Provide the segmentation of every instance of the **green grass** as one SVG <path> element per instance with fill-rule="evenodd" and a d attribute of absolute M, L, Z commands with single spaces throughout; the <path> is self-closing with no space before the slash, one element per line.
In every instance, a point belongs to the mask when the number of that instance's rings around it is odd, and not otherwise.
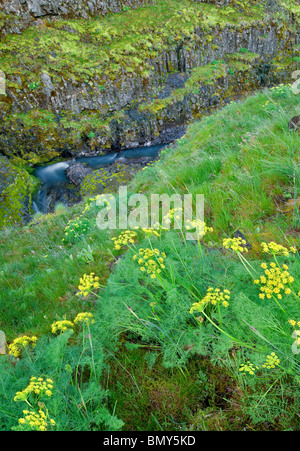
<path fill-rule="evenodd" d="M 172 148 L 164 152 L 159 162 L 138 174 L 134 181 L 133 188 L 137 191 L 147 192 L 154 182 L 156 193 L 188 192 L 205 194 L 206 219 L 220 235 L 239 228 L 260 238 L 265 234 L 271 238 L 286 233 L 296 238 L 298 231 L 298 212 L 292 208 L 283 215 L 282 211 L 287 207 L 286 201 L 298 197 L 299 183 L 299 158 L 298 153 L 299 135 L 290 131 L 287 125 L 290 120 L 298 111 L 298 97 L 291 92 L 289 88 L 278 88 L 249 97 L 245 102 L 237 102 L 226 107 L 216 114 L 205 118 L 189 127 L 187 134 Z"/>
<path fill-rule="evenodd" d="M 104 282 L 108 273 L 107 265 L 110 257 L 108 251 L 109 246 L 105 233 L 101 233 L 94 227 L 87 238 L 82 238 L 80 242 L 71 246 L 63 244 L 64 231 L 69 219 L 73 217 L 76 211 L 81 212 L 77 207 L 70 211 L 44 216 L 27 227 L 2 232 L 0 246 L 1 252 L 0 263 L 1 271 L 0 275 L 2 287 L 0 297 L 0 328 L 6 331 L 8 340 L 13 339 L 16 334 L 25 333 L 37 333 L 48 332 L 52 322 L 70 312 L 77 313 L 83 309 L 89 309 L 93 306 L 89 303 L 83 305 L 75 296 L 79 283 L 79 278 L 87 271 L 95 271 L 102 276 L 100 281 Z M 87 264 L 78 260 L 77 254 L 89 245 L 95 249 L 93 263 Z"/>

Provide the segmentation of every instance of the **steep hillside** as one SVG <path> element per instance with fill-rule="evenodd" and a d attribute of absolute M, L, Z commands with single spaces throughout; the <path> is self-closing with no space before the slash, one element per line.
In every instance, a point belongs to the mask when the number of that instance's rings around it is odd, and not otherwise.
<path fill-rule="evenodd" d="M 299 431 L 300 383 L 300 256 L 300 179 L 299 38 L 300 4 L 293 0 L 103 0 L 0 0 L 0 430 L 32 431 L 183 431 L 192 436 L 198 431 Z M 204 218 L 198 219 L 196 205 L 189 205 L 182 222 L 175 203 L 165 212 L 164 200 L 175 194 L 178 202 L 204 195 Z M 37 210 L 37 192 L 49 200 L 52 188 L 68 192 L 71 207 L 57 201 L 54 195 L 46 215 Z M 54 177 L 53 185 L 36 177 L 42 172 Z M 123 226 L 125 201 L 131 225 Z M 131 156 L 141 145 L 142 156 L 138 159 Z M 103 217 L 109 220 L 110 227 L 101 227 Z M 147 157 L 142 153 L 150 148 L 154 153 Z M 93 155 L 97 162 L 89 165 Z"/>
<path fill-rule="evenodd" d="M 2 430 L 30 427 L 23 422 L 21 398 L 14 401 L 15 392 L 24 390 L 31 376 L 46 375 L 55 387 L 49 399 L 44 400 L 50 418 L 55 422 L 44 426 L 52 430 L 183 430 L 298 430 L 299 368 L 296 337 L 299 320 L 299 133 L 287 125 L 299 111 L 299 97 L 289 86 L 280 86 L 249 97 L 246 101 L 233 103 L 211 116 L 190 126 L 185 137 L 161 154 L 161 159 L 138 174 L 131 183 L 129 193 L 142 192 L 150 199 L 152 193 L 205 194 L 205 221 L 211 229 L 197 244 L 186 240 L 179 230 L 133 231 L 133 244 L 119 231 L 100 230 L 95 223 L 99 209 L 93 197 L 71 209 L 58 208 L 54 214 L 38 217 L 26 227 L 18 230 L 8 229 L 0 233 L 1 290 L 0 295 L 0 326 L 17 357 L 12 355 L 0 357 L 0 426 Z M 160 273 L 154 265 L 150 276 L 141 266 L 145 250 L 159 252 Z M 238 248 L 231 240 L 239 229 L 249 243 Z M 282 286 L 272 282 L 272 270 L 281 279 Z M 79 313 L 93 313 L 85 323 Z"/>

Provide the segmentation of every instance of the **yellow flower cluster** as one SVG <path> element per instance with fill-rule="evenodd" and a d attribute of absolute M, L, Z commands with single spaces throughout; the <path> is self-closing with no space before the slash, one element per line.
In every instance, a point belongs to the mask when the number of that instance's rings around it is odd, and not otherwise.
<path fill-rule="evenodd" d="M 82 278 L 80 278 L 80 284 L 78 287 L 79 291 L 76 295 L 78 296 L 83 295 L 81 296 L 87 297 L 90 292 L 94 289 L 98 289 L 100 286 L 99 281 L 99 277 L 95 276 L 95 273 L 91 273 L 90 275 L 84 274 Z"/>
<path fill-rule="evenodd" d="M 282 299 L 282 295 L 283 291 L 287 296 L 291 293 L 291 289 L 285 285 L 291 284 L 295 279 L 289 274 L 288 270 L 288 266 L 284 264 L 282 268 L 272 261 L 269 266 L 265 263 L 262 263 L 261 266 L 264 270 L 265 274 L 258 279 L 254 280 L 254 284 L 260 284 L 262 285 L 260 289 L 261 293 L 259 295 L 259 299 L 265 299 L 265 297 L 269 299 L 274 295 L 276 295 L 278 299 Z"/>
<path fill-rule="evenodd" d="M 268 100 L 263 104 L 263 108 L 266 109 L 274 103 Z"/>
<path fill-rule="evenodd" d="M 204 222 L 199 219 L 195 220 L 192 221 L 188 220 L 187 221 L 187 225 L 185 225 L 186 230 L 191 230 L 196 229 L 196 234 L 197 232 L 198 239 L 202 237 L 207 233 L 209 232 L 213 232 L 213 228 L 212 227 L 208 227 L 205 222 Z"/>
<path fill-rule="evenodd" d="M 137 236 L 137 234 L 136 232 L 127 230 L 127 231 L 122 232 L 119 236 L 120 237 L 114 237 L 113 236 L 112 241 L 114 241 L 114 249 L 116 250 L 120 250 L 123 246 L 127 246 L 129 244 L 134 244 L 136 240 Z"/>
<path fill-rule="evenodd" d="M 102 203 L 102 201 L 105 205 L 105 207 L 107 210 L 111 210 L 112 206 L 111 207 L 112 195 L 102 194 L 98 194 L 100 195 L 95 196 L 95 198 L 89 200 L 94 200 L 98 203 Z"/>
<path fill-rule="evenodd" d="M 271 354 L 266 356 L 266 360 L 265 364 L 262 365 L 263 368 L 271 369 L 274 368 L 280 364 L 280 361 L 276 354 L 273 351 Z"/>
<path fill-rule="evenodd" d="M 160 253 L 159 249 L 153 249 L 146 248 L 148 249 L 139 249 L 139 259 L 137 254 L 133 255 L 133 259 L 137 261 L 140 267 L 141 271 L 151 275 L 151 278 L 156 278 L 159 273 L 165 268 L 164 259 L 166 258 L 166 254 L 164 252 Z"/>
<path fill-rule="evenodd" d="M 84 313 L 79 313 L 74 320 L 74 323 L 75 325 L 79 323 L 85 323 L 86 325 L 90 325 L 95 323 L 95 321 L 93 318 L 93 314 L 88 312 Z"/>
<path fill-rule="evenodd" d="M 248 252 L 246 245 L 247 244 L 245 240 L 240 237 L 236 238 L 228 238 L 223 240 L 223 246 L 227 249 L 231 249 L 236 252 L 238 253 L 241 252 Z"/>
<path fill-rule="evenodd" d="M 47 415 L 45 413 L 42 409 L 39 409 L 38 413 L 34 411 L 23 410 L 23 412 L 24 418 L 20 418 L 18 421 L 20 426 L 24 427 L 25 431 L 27 429 L 39 431 L 47 431 L 48 425 L 47 419 Z M 53 419 L 49 419 L 51 426 L 55 426 L 56 424 L 54 420 Z"/>
<path fill-rule="evenodd" d="M 39 398 L 45 395 L 49 398 L 52 394 L 53 384 L 53 380 L 49 378 L 45 380 L 42 378 L 31 377 L 29 385 L 22 391 L 21 392 L 17 392 L 14 398 L 15 403 L 16 402 L 21 401 L 26 401 L 29 397 L 31 395 L 36 396 Z"/>
<path fill-rule="evenodd" d="M 145 234 L 147 236 L 151 236 L 151 235 L 153 236 L 160 237 L 160 233 L 156 229 L 152 228 L 142 228 L 142 230 Z"/>
<path fill-rule="evenodd" d="M 262 367 L 263 368 L 269 369 L 273 369 L 280 364 L 280 361 L 276 354 L 273 351 L 271 354 L 266 356 L 266 360 Z M 245 374 L 248 373 L 252 376 L 258 368 L 259 370 L 259 366 L 254 366 L 249 360 L 246 364 L 242 364 L 240 367 L 239 371 Z"/>
<path fill-rule="evenodd" d="M 64 237 L 63 241 L 66 241 L 67 238 L 78 238 L 82 233 L 87 231 L 90 229 L 90 225 L 88 220 L 84 218 L 79 216 L 79 217 L 70 220 L 64 230 L 66 239 Z"/>
<path fill-rule="evenodd" d="M 206 295 L 200 302 L 196 303 L 193 304 L 190 313 L 192 313 L 195 311 L 203 311 L 204 307 L 209 304 L 215 306 L 220 303 L 226 308 L 229 306 L 230 295 L 230 291 L 226 289 L 222 292 L 219 288 L 215 289 L 211 288 L 213 287 L 209 287 Z"/>
<path fill-rule="evenodd" d="M 58 321 L 52 324 L 51 329 L 52 333 L 54 334 L 58 332 L 59 330 L 62 334 L 63 333 L 68 330 L 74 328 L 74 324 L 70 321 L 66 320 L 60 320 L 62 321 Z"/>
<path fill-rule="evenodd" d="M 242 364 L 238 370 L 244 374 L 249 373 L 250 375 L 254 375 L 254 374 L 257 368 L 258 370 L 259 368 L 258 366 L 254 366 L 249 360 L 246 364 Z"/>
<path fill-rule="evenodd" d="M 296 253 L 297 251 L 298 250 L 294 247 L 291 247 L 287 248 L 281 245 L 274 242 L 267 243 L 263 242 L 261 245 L 263 249 L 263 252 L 266 253 L 276 255 L 283 255 L 287 257 L 289 256 L 289 253 Z"/>
<path fill-rule="evenodd" d="M 282 93 L 286 91 L 285 90 L 284 88 L 287 86 L 290 86 L 288 85 L 280 84 L 278 85 L 271 88 L 270 87 L 270 91 L 274 91 L 275 93 L 278 92 Z"/>
<path fill-rule="evenodd" d="M 93 318 L 93 314 L 89 312 L 82 312 L 77 315 L 73 322 L 68 320 L 64 320 L 58 321 L 52 324 L 51 329 L 53 334 L 57 333 L 59 330 L 62 334 L 63 333 L 68 330 L 73 330 L 74 327 L 80 323 L 84 323 L 88 325 L 94 324 L 95 322 Z"/>
<path fill-rule="evenodd" d="M 36 336 L 29 337 L 25 335 L 24 336 L 16 338 L 9 346 L 9 354 L 16 356 L 14 357 L 18 357 L 21 355 L 22 351 L 26 346 L 31 345 L 34 347 L 36 346 L 37 338 Z"/>

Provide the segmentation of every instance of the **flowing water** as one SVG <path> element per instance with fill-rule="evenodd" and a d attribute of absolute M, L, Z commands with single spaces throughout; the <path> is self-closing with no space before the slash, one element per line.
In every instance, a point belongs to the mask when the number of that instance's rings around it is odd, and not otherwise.
<path fill-rule="evenodd" d="M 32 204 L 33 209 L 35 213 L 46 213 L 52 210 L 57 203 L 61 203 L 66 204 L 66 196 L 67 188 L 70 183 L 66 175 L 66 170 L 72 163 L 84 163 L 89 167 L 93 169 L 99 169 L 110 165 L 116 162 L 121 158 L 126 160 L 130 159 L 134 162 L 143 157 L 148 157 L 152 159 L 156 158 L 158 156 L 159 152 L 166 144 L 162 145 L 143 147 L 139 147 L 125 150 L 121 152 L 89 157 L 83 157 L 36 168 L 34 176 L 40 180 L 41 186 L 38 192 L 34 198 Z"/>

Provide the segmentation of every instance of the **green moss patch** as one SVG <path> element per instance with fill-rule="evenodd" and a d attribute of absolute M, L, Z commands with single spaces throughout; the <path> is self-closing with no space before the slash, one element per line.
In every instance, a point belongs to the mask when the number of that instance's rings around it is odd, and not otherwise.
<path fill-rule="evenodd" d="M 32 193 L 38 182 L 31 176 L 30 176 L 26 170 L 15 167 L 4 157 L 0 157 L 0 187 L 2 188 L 0 194 L 0 227 L 14 225 L 20 225 L 24 224 L 24 217 L 28 216 L 30 212 L 31 198 Z"/>

